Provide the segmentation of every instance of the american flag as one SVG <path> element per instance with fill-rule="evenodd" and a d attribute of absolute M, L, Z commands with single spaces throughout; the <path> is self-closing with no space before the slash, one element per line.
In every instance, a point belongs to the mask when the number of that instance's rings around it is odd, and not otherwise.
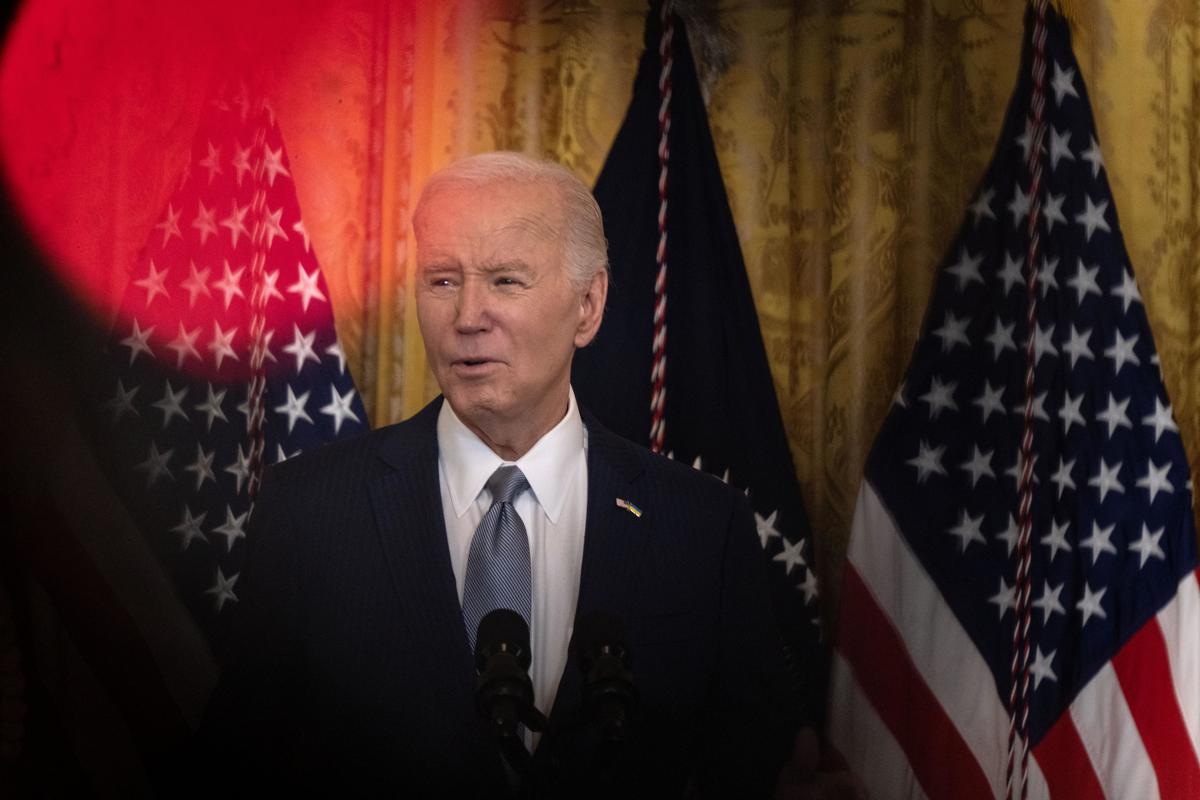
<path fill-rule="evenodd" d="M 1051 10 L 1047 17 L 1044 145 L 1033 404 L 1033 503 L 1028 737 L 1030 798 L 1200 798 L 1200 615 L 1192 484 L 1145 312 L 1124 246 L 1087 94 L 1065 22 Z M 831 700 L 830 736 L 877 797 L 1005 797 L 1015 605 L 1019 454 L 1025 404 L 1026 284 L 1022 268 L 1028 243 L 1031 70 L 1034 13 L 1029 12 L 1020 76 L 993 160 L 940 271 L 911 364 L 868 460 L 857 504 L 847 559 Z"/>
<path fill-rule="evenodd" d="M 187 169 L 150 235 L 131 276 L 108 348 L 116 373 L 106 380 L 104 405 L 115 454 L 113 467 L 125 499 L 195 619 L 218 652 L 237 594 L 237 582 L 245 552 L 245 529 L 263 466 L 287 459 L 327 441 L 366 430 L 368 422 L 335 330 L 329 292 L 302 220 L 290 166 L 271 107 L 242 90 L 206 106 Z"/>

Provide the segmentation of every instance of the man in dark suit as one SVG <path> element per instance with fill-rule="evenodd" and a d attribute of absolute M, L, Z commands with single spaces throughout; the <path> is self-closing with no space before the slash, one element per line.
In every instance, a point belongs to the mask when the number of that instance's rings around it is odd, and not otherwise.
<path fill-rule="evenodd" d="M 493 153 L 460 161 L 430 179 L 413 218 L 417 244 L 417 311 L 430 365 L 444 395 L 406 422 L 274 466 L 266 475 L 247 534 L 249 551 L 226 665 L 201 732 L 209 764 L 223 789 L 332 788 L 339 792 L 488 797 L 519 793 L 547 796 L 751 797 L 771 794 L 798 727 L 766 590 L 764 565 L 746 498 L 719 481 L 613 436 L 576 404 L 569 382 L 572 353 L 596 336 L 607 296 L 607 250 L 598 209 L 589 191 L 563 168 L 510 153 Z M 514 773 L 475 707 L 472 644 L 480 616 L 495 606 L 514 607 L 531 627 L 533 703 L 551 720 L 547 733 L 523 735 L 534 748 L 531 773 Z M 617 616 L 627 631 L 638 701 L 623 748 L 599 760 L 595 726 L 583 709 L 580 669 L 568 646 L 575 620 L 594 610 Z"/>

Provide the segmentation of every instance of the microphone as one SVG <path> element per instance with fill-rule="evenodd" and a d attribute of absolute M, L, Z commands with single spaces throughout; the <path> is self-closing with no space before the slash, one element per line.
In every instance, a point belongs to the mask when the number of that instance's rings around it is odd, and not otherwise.
<path fill-rule="evenodd" d="M 614 745 L 623 741 L 630 721 L 636 711 L 639 696 L 633 681 L 630 651 L 622 623 L 617 616 L 603 612 L 590 612 L 580 619 L 572 639 L 571 648 L 584 674 L 584 706 L 599 723 L 603 741 Z"/>
<path fill-rule="evenodd" d="M 521 723 L 531 730 L 542 731 L 546 726 L 546 718 L 535 708 L 532 683 L 528 671 L 531 661 L 529 628 L 521 615 L 509 609 L 497 609 L 488 613 L 480 622 L 476 638 L 475 657 L 476 688 L 475 693 L 476 708 L 500 743 L 503 750 L 515 768 L 526 770 L 530 757 L 517 728 Z"/>

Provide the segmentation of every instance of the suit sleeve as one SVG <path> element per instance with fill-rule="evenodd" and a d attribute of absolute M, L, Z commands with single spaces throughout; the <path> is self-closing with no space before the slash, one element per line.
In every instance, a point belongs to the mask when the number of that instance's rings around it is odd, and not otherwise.
<path fill-rule="evenodd" d="M 704 797 L 768 797 L 772 793 L 778 773 L 791 750 L 800 715 L 784 656 L 783 642 L 770 603 L 765 562 L 755 532 L 752 513 L 746 499 L 739 492 L 734 502 L 726 533 L 720 593 L 720 635 L 717 682 L 713 704 L 712 729 L 705 739 L 708 744 L 699 789 Z"/>
<path fill-rule="evenodd" d="M 304 661 L 299 637 L 301 605 L 296 534 L 277 472 L 268 469 L 247 529 L 247 558 L 237 585 L 238 600 L 219 678 L 198 733 L 198 751 L 205 760 L 201 773 L 217 779 L 215 787 L 250 792 L 260 789 L 281 790 L 281 781 L 299 780 L 295 732 L 303 727 L 296 724 L 304 693 Z"/>

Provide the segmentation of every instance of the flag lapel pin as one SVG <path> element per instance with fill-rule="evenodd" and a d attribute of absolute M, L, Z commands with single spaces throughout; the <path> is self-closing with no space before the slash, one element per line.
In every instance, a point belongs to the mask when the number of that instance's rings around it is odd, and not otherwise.
<path fill-rule="evenodd" d="M 618 497 L 616 500 L 616 506 L 627 511 L 639 519 L 642 515 L 642 510 L 630 501 Z"/>

